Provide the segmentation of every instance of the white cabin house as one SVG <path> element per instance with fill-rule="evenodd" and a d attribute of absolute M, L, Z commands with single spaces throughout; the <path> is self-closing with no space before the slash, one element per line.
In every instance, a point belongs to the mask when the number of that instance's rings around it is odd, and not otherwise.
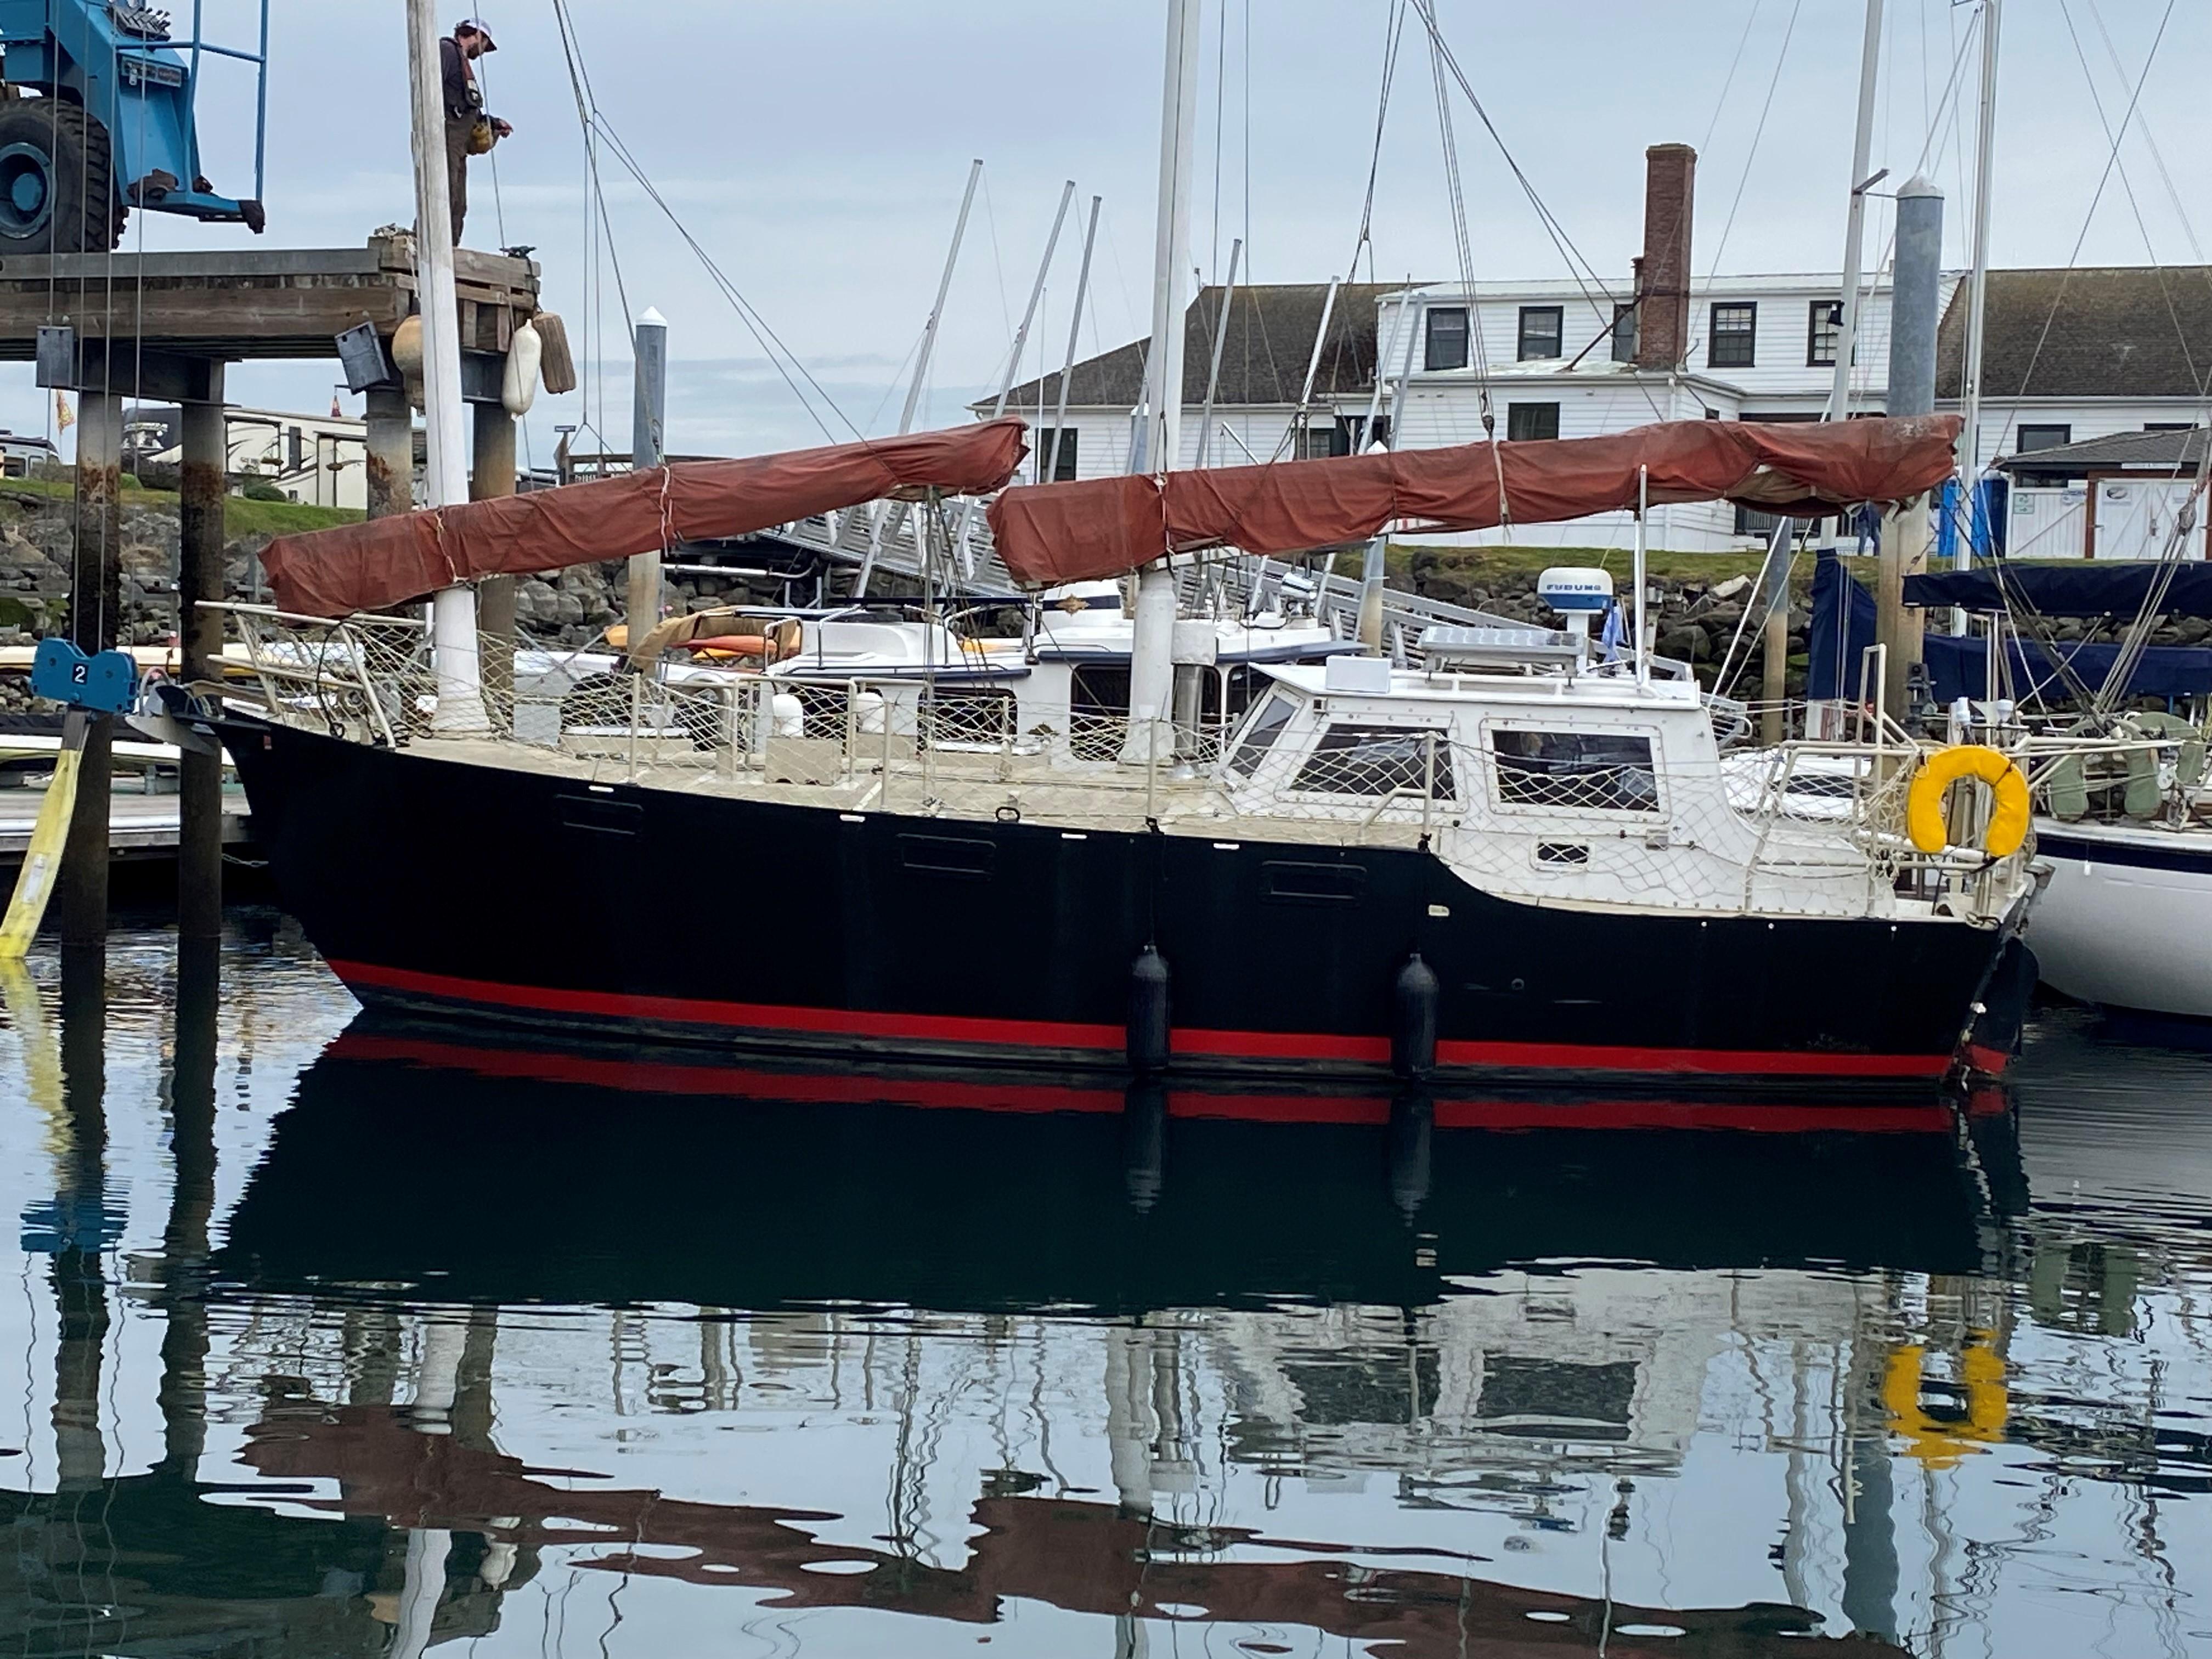
<path fill-rule="evenodd" d="M 1351 452 L 1367 444 L 1370 408 L 1380 409 L 1376 436 L 1416 448 L 1481 441 L 1593 437 L 1664 419 L 1816 421 L 1831 399 L 1842 306 L 1840 273 L 1823 272 L 1692 277 L 1688 231 L 1695 157 L 1686 145 L 1660 145 L 1647 153 L 1645 246 L 1629 278 L 1604 289 L 1577 279 L 1340 286 L 1331 307 L 1322 283 L 1239 287 L 1221 324 L 1223 289 L 1206 288 L 1188 310 L 1181 465 L 1235 465 Z M 2191 427 L 2203 419 L 2191 363 L 2212 361 L 2212 270 L 2142 268 L 1995 270 L 1990 273 L 1979 463 L 2089 438 Z M 1105 477 L 1126 471 L 1146 348 L 1139 341 L 1075 365 L 1056 469 L 1059 478 Z M 1773 520 L 1723 502 L 1655 507 L 1651 544 L 1686 552 L 1729 550 L 1762 543 Z M 1862 288 L 1850 406 L 1853 415 L 1885 412 L 1892 289 L 1886 268 Z M 1631 514 L 1613 514 L 1431 540 L 1574 548 L 1626 548 L 1633 536 Z M 1941 284 L 1937 410 L 1957 409 L 1967 292 L 1963 272 L 1948 272 Z M 1055 373 L 1015 389 L 1008 407 L 1033 422 L 1030 480 L 1048 476 L 1060 377 Z M 1224 337 L 1210 428 L 1204 417 L 1217 326 Z M 1403 433 L 1386 429 L 1404 378 Z"/>

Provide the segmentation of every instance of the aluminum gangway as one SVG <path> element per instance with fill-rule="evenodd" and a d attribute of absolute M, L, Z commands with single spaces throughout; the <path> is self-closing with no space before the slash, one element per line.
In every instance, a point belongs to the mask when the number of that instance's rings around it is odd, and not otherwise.
<path fill-rule="evenodd" d="M 1358 578 L 1275 558 L 1230 556 L 1193 562 L 1177 573 L 1180 597 L 1185 614 L 1242 615 L 1311 611 L 1342 639 L 1356 637 L 1362 584 Z M 923 570 L 919 515 L 896 504 L 872 505 L 787 524 L 764 534 L 789 546 L 807 550 L 853 569 L 918 580 Z M 1382 615 L 1384 643 L 1401 666 L 1416 659 L 1423 631 L 1434 625 L 1527 629 L 1528 623 L 1393 588 L 1384 589 Z M 955 582 L 964 595 L 1016 598 L 1021 590 L 994 553 L 988 523 L 979 510 L 963 526 L 957 509 L 946 514 Z"/>

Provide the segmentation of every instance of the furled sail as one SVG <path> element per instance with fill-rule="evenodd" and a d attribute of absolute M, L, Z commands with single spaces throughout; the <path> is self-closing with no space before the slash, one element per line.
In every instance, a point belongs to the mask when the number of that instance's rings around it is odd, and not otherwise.
<path fill-rule="evenodd" d="M 742 536 L 813 514 L 852 507 L 902 490 L 931 488 L 957 494 L 982 494 L 1003 485 L 1027 453 L 1024 422 L 1009 418 L 956 428 L 744 459 L 688 462 L 586 483 L 389 517 L 274 540 L 261 556 L 280 609 L 305 616 L 333 617 L 390 605 L 483 576 L 540 573 L 662 549 L 680 541 Z"/>
<path fill-rule="evenodd" d="M 1569 520 L 1637 505 L 1639 469 L 1647 469 L 1651 504 L 1726 499 L 1771 513 L 1814 514 L 1857 502 L 1896 501 L 1932 489 L 1952 473 L 1960 416 L 1925 416 L 1811 423 L 1694 421 L 1661 422 L 1597 438 L 1473 445 L 1012 488 L 999 495 L 988 513 L 999 556 L 1018 580 L 1040 585 L 1120 575 L 1170 554 L 1227 546 L 1251 554 L 1281 554 L 1364 540 L 1395 521 L 1409 529 L 1454 532 Z"/>

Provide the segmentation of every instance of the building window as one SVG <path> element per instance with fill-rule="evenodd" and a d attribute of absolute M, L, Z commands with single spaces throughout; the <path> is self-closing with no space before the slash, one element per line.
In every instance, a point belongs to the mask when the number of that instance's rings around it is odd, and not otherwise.
<path fill-rule="evenodd" d="M 1616 362 L 1629 363 L 1636 361 L 1638 341 L 1638 307 L 1633 302 L 1615 303 L 1611 335 L 1611 360 Z"/>
<path fill-rule="evenodd" d="M 1298 428 L 1295 434 L 1294 459 L 1323 459 L 1349 453 L 1349 430 L 1333 422 L 1330 425 L 1313 425 Z"/>
<path fill-rule="evenodd" d="M 1077 477 L 1079 428 L 1036 428 L 1033 446 L 1036 482 L 1073 482 Z M 1056 454 L 1054 449 L 1055 438 L 1059 441 Z"/>
<path fill-rule="evenodd" d="M 2072 442 L 2070 423 L 2023 424 L 2018 427 L 2015 453 L 2023 453 L 2063 446 Z"/>
<path fill-rule="evenodd" d="M 1747 368 L 1755 366 L 1756 302 L 1717 302 L 1711 307 L 1707 361 L 1711 368 Z"/>
<path fill-rule="evenodd" d="M 2146 433 L 2176 431 L 2188 431 L 2196 429 L 2195 423 L 2185 422 L 2146 422 L 2142 429 Z"/>
<path fill-rule="evenodd" d="M 1560 404 L 1555 402 L 1541 403 L 1512 402 L 1508 404 L 1508 437 L 1510 441 L 1519 441 L 1557 439 L 1559 433 Z"/>
<path fill-rule="evenodd" d="M 1426 313 L 1425 370 L 1431 371 L 1466 368 L 1469 360 L 1469 313 L 1465 307 L 1431 308 Z"/>
<path fill-rule="evenodd" d="M 1551 359 L 1562 356 L 1563 307 L 1521 307 L 1518 314 L 1517 358 L 1522 361 Z"/>
<path fill-rule="evenodd" d="M 1842 301 L 1818 301 L 1809 305 L 1807 367 L 1832 367 L 1835 365 L 1842 324 Z"/>

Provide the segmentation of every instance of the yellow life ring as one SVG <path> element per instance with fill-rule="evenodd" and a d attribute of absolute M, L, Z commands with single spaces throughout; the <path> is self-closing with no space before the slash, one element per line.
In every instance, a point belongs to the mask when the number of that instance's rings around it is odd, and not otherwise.
<path fill-rule="evenodd" d="M 1999 750 L 1981 744 L 1957 744 L 1940 750 L 1924 761 L 1911 785 L 1907 802 L 1907 830 L 1913 845 L 1924 853 L 1940 853 L 1948 842 L 1944 810 L 1946 795 L 1953 784 L 1969 776 L 1991 786 L 1996 799 L 1984 839 L 1984 850 L 1994 858 L 2003 858 L 2017 851 L 2025 841 L 2030 823 L 2031 804 L 2028 786 L 2018 766 Z"/>

